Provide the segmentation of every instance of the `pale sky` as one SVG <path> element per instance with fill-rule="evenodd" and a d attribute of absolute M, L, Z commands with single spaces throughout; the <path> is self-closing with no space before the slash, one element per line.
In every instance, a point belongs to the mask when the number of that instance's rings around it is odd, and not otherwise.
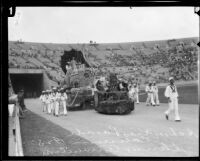
<path fill-rule="evenodd" d="M 100 43 L 130 42 L 142 41 L 161 40 L 178 38 L 195 37 L 199 37 L 199 19 L 196 13 L 194 15 L 194 7 L 139 7 L 130 9 L 129 7 L 17 7 L 15 17 L 9 19 L 9 26 L 8 31 L 9 41 L 21 40 L 27 42 L 63 43 L 89 43 L 90 40 Z"/>

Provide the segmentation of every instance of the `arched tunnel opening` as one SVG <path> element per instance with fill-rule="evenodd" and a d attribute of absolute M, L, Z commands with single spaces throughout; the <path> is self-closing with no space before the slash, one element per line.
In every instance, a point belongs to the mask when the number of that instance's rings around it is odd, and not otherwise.
<path fill-rule="evenodd" d="M 10 77 L 13 89 L 16 94 L 22 89 L 24 90 L 24 97 L 27 98 L 35 98 L 40 96 L 43 89 L 43 74 L 23 74 L 19 73 L 21 74 L 10 74 Z"/>

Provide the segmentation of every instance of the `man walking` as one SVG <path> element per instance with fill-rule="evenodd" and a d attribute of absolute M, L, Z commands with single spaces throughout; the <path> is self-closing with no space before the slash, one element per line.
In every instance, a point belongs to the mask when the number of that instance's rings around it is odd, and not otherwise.
<path fill-rule="evenodd" d="M 59 111 L 60 103 L 61 99 L 60 101 L 61 94 L 59 89 L 56 90 L 55 99 L 55 116 L 58 117 L 59 115 Z"/>
<path fill-rule="evenodd" d="M 148 106 L 150 104 L 154 106 L 155 106 L 155 103 L 153 97 L 153 92 L 152 83 L 150 80 L 149 83 L 146 87 L 145 91 L 147 92 L 147 96 L 146 105 Z"/>
<path fill-rule="evenodd" d="M 130 88 L 129 91 L 129 97 L 130 97 L 132 101 L 135 101 L 138 105 L 139 103 L 138 91 L 139 93 L 138 88 L 135 82 Z"/>
<path fill-rule="evenodd" d="M 153 96 L 155 103 L 156 106 L 159 106 L 159 101 L 158 92 L 158 88 L 156 84 L 156 81 L 154 81 L 152 86 L 153 88 Z"/>
<path fill-rule="evenodd" d="M 43 110 L 41 111 L 46 112 L 47 111 L 46 104 L 45 98 L 46 99 L 45 93 L 46 95 L 45 91 L 42 91 L 42 93 L 39 99 L 41 100 L 42 104 L 42 108 Z"/>
<path fill-rule="evenodd" d="M 65 116 L 67 115 L 67 105 L 66 102 L 67 104 L 67 99 L 68 99 L 67 95 L 64 90 L 65 89 L 61 89 L 61 94 L 60 98 L 62 105 L 64 117 Z"/>
<path fill-rule="evenodd" d="M 175 78 L 171 77 L 169 79 L 170 84 L 166 87 L 165 93 L 165 97 L 169 98 L 168 99 L 169 108 L 168 109 L 165 113 L 166 119 L 168 120 L 169 118 L 169 114 L 172 113 L 170 112 L 174 110 L 175 112 L 175 121 L 181 121 L 179 114 L 178 107 L 178 92 L 176 87 L 174 83 L 174 79 Z"/>

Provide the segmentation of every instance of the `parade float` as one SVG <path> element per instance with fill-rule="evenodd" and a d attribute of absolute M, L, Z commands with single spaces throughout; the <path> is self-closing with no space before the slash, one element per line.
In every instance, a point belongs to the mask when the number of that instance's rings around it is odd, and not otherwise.
<path fill-rule="evenodd" d="M 95 76 L 92 65 L 91 65 L 89 60 L 84 52 L 73 49 L 69 51 L 64 51 L 64 55 L 61 58 L 61 67 L 65 74 L 65 78 L 61 85 L 65 89 L 69 97 L 68 106 L 69 110 L 78 109 L 84 109 L 91 105 L 97 112 L 107 114 L 127 114 L 134 110 L 134 101 L 131 100 L 128 95 L 128 91 L 119 91 L 118 86 L 119 82 L 115 73 L 111 73 L 108 78 L 109 78 L 109 86 L 108 90 L 95 90 L 96 83 Z"/>
<path fill-rule="evenodd" d="M 95 110 L 99 112 L 99 113 L 108 114 L 118 114 L 122 115 L 123 114 L 127 114 L 134 110 L 134 101 L 131 100 L 128 95 L 128 91 L 119 91 L 118 88 L 118 81 L 117 77 L 113 72 L 109 77 L 109 89 L 106 91 L 95 91 L 94 100 L 94 102 Z"/>
<path fill-rule="evenodd" d="M 66 93 L 67 93 L 69 97 L 68 102 L 68 106 L 69 110 L 78 109 L 83 109 L 87 108 L 87 106 L 91 105 L 93 101 L 93 91 L 91 87 L 92 87 L 94 80 L 94 74 L 87 58 L 87 57 L 83 51 L 73 49 L 69 51 L 64 51 L 64 53 L 61 57 L 61 67 L 62 69 L 65 74 L 65 78 L 61 84 L 62 88 L 66 89 Z"/>

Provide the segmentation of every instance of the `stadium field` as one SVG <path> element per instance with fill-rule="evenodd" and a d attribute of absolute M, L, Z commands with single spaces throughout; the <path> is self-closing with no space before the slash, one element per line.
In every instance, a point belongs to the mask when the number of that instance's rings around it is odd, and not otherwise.
<path fill-rule="evenodd" d="M 32 156 L 30 155 L 73 156 L 95 156 L 144 156 L 186 156 L 184 157 L 198 156 L 199 148 L 198 142 L 199 138 L 198 133 L 199 111 L 197 104 L 179 104 L 180 114 L 182 121 L 180 122 L 175 122 L 173 113 L 170 117 L 168 121 L 165 119 L 164 112 L 168 107 L 168 105 L 162 102 L 160 106 L 153 107 L 151 106 L 145 106 L 145 103 L 136 104 L 134 111 L 127 115 L 106 115 L 97 113 L 95 110 L 69 111 L 67 116 L 55 117 L 42 112 L 41 102 L 37 99 L 26 99 L 25 104 L 29 110 L 26 114 L 26 118 L 21 120 L 22 139 L 25 155 Z"/>

